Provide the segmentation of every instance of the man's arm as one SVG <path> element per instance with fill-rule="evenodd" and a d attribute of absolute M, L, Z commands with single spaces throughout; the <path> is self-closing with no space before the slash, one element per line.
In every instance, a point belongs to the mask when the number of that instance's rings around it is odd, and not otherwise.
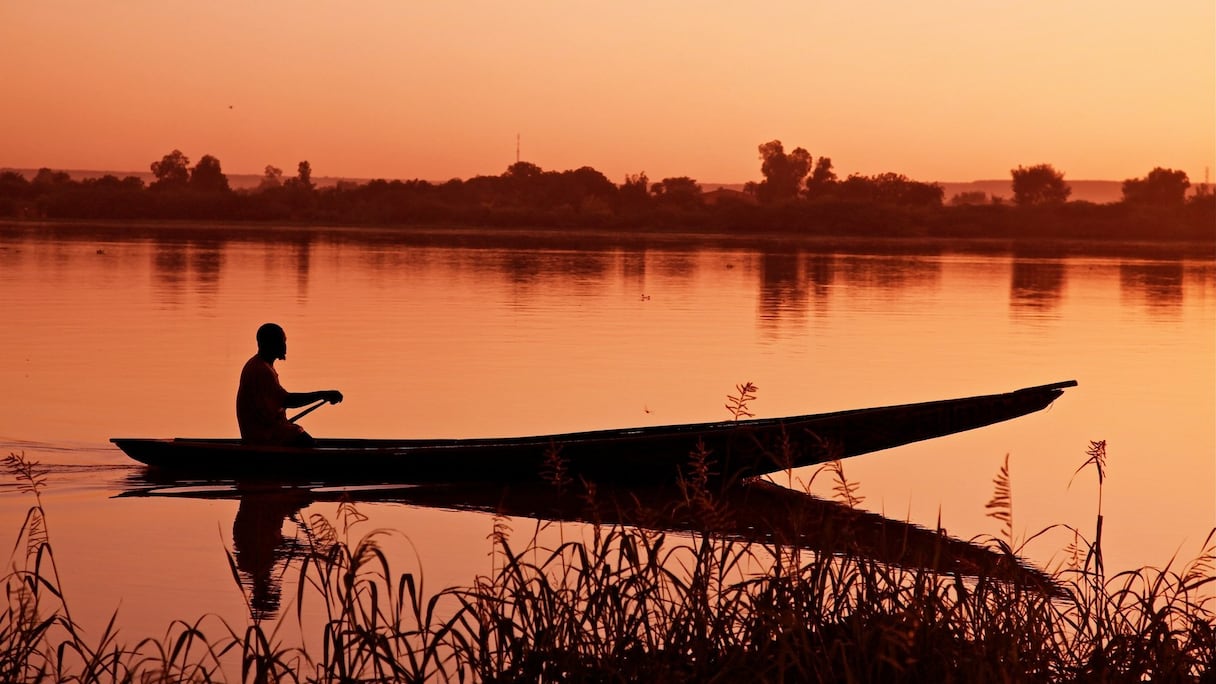
<path fill-rule="evenodd" d="M 322 390 L 318 391 L 300 393 L 288 392 L 284 398 L 284 408 L 290 409 L 297 408 L 319 401 L 323 400 L 333 404 L 340 403 L 343 399 L 342 393 L 337 390 Z"/>

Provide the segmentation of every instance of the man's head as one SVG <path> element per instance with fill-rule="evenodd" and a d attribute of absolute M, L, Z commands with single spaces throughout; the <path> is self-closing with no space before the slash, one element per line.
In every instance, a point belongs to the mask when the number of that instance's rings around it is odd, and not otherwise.
<path fill-rule="evenodd" d="M 275 359 L 285 359 L 286 353 L 286 336 L 282 327 L 274 323 L 264 323 L 257 331 L 256 336 L 259 355 L 271 361 Z"/>

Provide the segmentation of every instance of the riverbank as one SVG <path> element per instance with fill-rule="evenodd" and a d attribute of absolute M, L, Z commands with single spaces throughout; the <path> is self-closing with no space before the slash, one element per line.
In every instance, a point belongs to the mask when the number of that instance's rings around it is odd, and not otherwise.
<path fill-rule="evenodd" d="M 1145 240 L 1030 237 L 1021 238 L 905 236 L 862 236 L 792 233 L 785 231 L 722 232 L 713 230 L 596 228 L 575 231 L 548 227 L 525 228 L 463 225 L 402 226 L 375 226 L 352 224 L 177 220 L 27 220 L 0 219 L 0 231 L 19 231 L 41 236 L 51 235 L 100 240 L 154 240 L 159 236 L 172 236 L 176 239 L 296 241 L 315 238 L 350 239 L 421 246 L 524 247 L 567 249 L 617 247 L 674 249 L 707 247 L 734 247 L 770 251 L 845 252 L 856 253 L 930 255 L 949 253 L 1035 257 L 1112 257 L 1216 260 L 1216 228 L 1212 240 Z"/>

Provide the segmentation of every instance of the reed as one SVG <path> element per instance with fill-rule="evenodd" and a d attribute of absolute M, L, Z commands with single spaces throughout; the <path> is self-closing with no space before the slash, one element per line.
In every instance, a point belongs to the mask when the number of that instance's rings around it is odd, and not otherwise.
<path fill-rule="evenodd" d="M 47 518 L 39 495 L 46 475 L 22 456 L 11 455 L 5 466 L 34 502 L 20 529 L 12 570 L 4 579 L 7 603 L 0 615 L 0 680 L 104 682 L 206 681 L 373 682 L 402 681 L 837 681 L 841 682 L 1134 681 L 1211 682 L 1216 678 L 1216 620 L 1212 584 L 1216 579 L 1216 530 L 1195 560 L 1107 575 L 1102 561 L 1100 516 L 1092 541 L 1078 530 L 1066 565 L 1052 573 L 1061 590 L 1057 595 L 988 575 L 973 576 L 885 564 L 852 552 L 814 553 L 793 547 L 726 540 L 707 534 L 675 535 L 622 526 L 591 525 L 586 535 L 546 545 L 540 526 L 523 544 L 515 544 L 507 522 L 496 517 L 491 541 L 496 555 L 493 572 L 467 586 L 426 592 L 421 571 L 393 571 L 385 545 L 401 538 L 400 532 L 380 529 L 355 537 L 365 520 L 352 504 L 342 504 L 334 521 L 315 515 L 299 520 L 305 539 L 298 567 L 295 619 L 303 629 L 305 606 L 322 615 L 318 653 L 283 643 L 279 624 L 251 616 L 246 624 L 232 625 L 215 616 L 173 621 L 162 637 L 123 644 L 112 621 L 100 634 L 88 640 L 73 621 L 55 563 Z M 684 490 L 689 510 L 705 516 L 724 515 L 702 483 L 693 481 Z M 991 507 L 1000 523 L 1013 511 L 1006 460 Z M 837 480 L 836 497 L 856 502 L 857 490 L 837 463 L 828 470 Z M 1087 462 L 1105 479 L 1105 443 L 1092 444 Z M 1010 526 L 990 542 L 1004 553 L 1016 553 Z M 595 490 L 584 487 L 578 495 L 594 501 Z"/>

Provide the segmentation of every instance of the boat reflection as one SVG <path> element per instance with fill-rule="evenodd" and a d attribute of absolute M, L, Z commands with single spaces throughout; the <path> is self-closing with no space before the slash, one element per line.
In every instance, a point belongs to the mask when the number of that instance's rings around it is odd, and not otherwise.
<path fill-rule="evenodd" d="M 680 485 L 617 487 L 571 485 L 563 489 L 547 483 L 382 485 L 341 486 L 259 483 L 212 482 L 169 480 L 151 470 L 142 470 L 128 478 L 122 497 L 179 497 L 240 500 L 233 526 L 234 561 L 243 585 L 249 590 L 252 617 L 271 618 L 279 608 L 281 578 L 292 560 L 307 552 L 304 544 L 281 533 L 286 521 L 296 520 L 303 509 L 315 502 L 371 502 L 484 513 L 549 521 L 633 527 L 656 531 L 710 535 L 720 539 L 869 559 L 886 565 L 1000 579 L 1052 594 L 1058 589 L 1046 573 L 1011 555 L 940 532 L 857 509 L 759 479 L 708 492 Z"/>

